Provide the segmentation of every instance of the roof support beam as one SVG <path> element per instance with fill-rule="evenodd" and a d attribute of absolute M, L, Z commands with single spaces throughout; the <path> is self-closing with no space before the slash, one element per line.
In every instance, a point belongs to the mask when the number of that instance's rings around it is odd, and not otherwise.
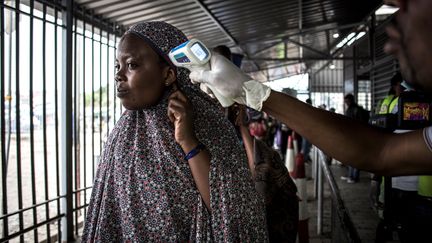
<path fill-rule="evenodd" d="M 266 46 L 258 50 L 251 54 L 251 56 L 255 56 L 255 55 L 260 53 L 273 47 L 278 45 L 284 41 L 281 40 L 280 40 L 276 41 L 276 42 Z"/>
<path fill-rule="evenodd" d="M 236 45 L 238 45 L 238 43 L 235 39 L 228 31 L 220 22 L 210 11 L 207 7 L 203 2 L 202 0 L 196 0 L 194 1 L 203 11 L 218 27 L 230 40 L 230 41 Z"/>
<path fill-rule="evenodd" d="M 322 15 L 324 21 L 327 22 L 328 22 L 328 20 L 326 12 L 324 7 L 323 0 L 320 0 L 319 2 L 320 8 Z M 327 52 L 330 53 L 330 45 L 329 30 L 327 30 L 325 31 L 326 35 L 326 40 Z"/>
<path fill-rule="evenodd" d="M 323 57 L 330 58 L 331 58 L 331 56 L 325 53 L 315 49 L 315 48 L 309 46 L 296 41 L 288 38 L 287 41 L 292 43 L 300 47 L 302 47 L 311 51 Z"/>
<path fill-rule="evenodd" d="M 300 31 L 299 32 L 297 28 L 288 29 L 285 31 L 293 31 L 293 33 L 288 34 L 284 36 L 275 38 L 260 38 L 260 36 L 257 36 L 257 38 L 254 38 L 247 41 L 243 42 L 243 44 L 260 43 L 267 41 L 271 41 L 277 39 L 286 39 L 294 36 L 307 34 L 311 34 L 328 30 L 337 30 L 344 29 L 353 28 L 366 23 L 365 21 L 361 21 L 361 22 L 352 23 L 344 25 L 339 25 L 336 22 L 323 24 L 319 24 L 315 26 Z"/>
<path fill-rule="evenodd" d="M 249 56 L 247 52 L 240 46 L 238 42 L 229 32 L 220 22 L 210 11 L 206 5 L 204 4 L 202 0 L 194 0 L 197 5 L 202 9 L 204 13 L 208 15 L 208 16 L 218 27 L 229 39 L 233 44 L 239 47 L 242 51 L 244 55 L 248 60 L 249 58 Z M 258 69 L 260 68 L 258 64 L 254 62 L 254 64 L 257 68 Z"/>
<path fill-rule="evenodd" d="M 302 18 L 303 20 L 302 5 L 302 0 L 299 0 L 298 2 L 299 14 L 298 18 L 299 20 L 299 24 L 298 28 L 301 33 L 303 29 L 303 23 Z M 296 44 L 299 48 L 299 55 L 302 59 L 303 55 L 303 37 L 301 34 L 299 37 L 299 42 Z"/>
<path fill-rule="evenodd" d="M 269 49 L 280 44 L 280 43 L 288 41 L 296 45 L 307 49 L 323 57 L 330 58 L 332 57 L 328 54 L 315 49 L 316 48 L 311 47 L 307 45 L 302 44 L 299 42 L 289 38 L 286 38 L 286 39 L 273 43 L 253 53 L 252 56 L 253 56 Z M 252 58 L 253 60 L 253 57 Z"/>
<path fill-rule="evenodd" d="M 282 68 L 287 68 L 289 66 L 300 64 L 303 62 L 299 61 L 297 62 L 293 62 L 281 64 L 268 67 L 264 67 L 258 70 L 249 71 L 246 73 L 253 73 L 263 71 L 261 72 L 273 69 Z"/>
<path fill-rule="evenodd" d="M 296 57 L 290 58 L 255 58 L 252 60 L 250 61 L 277 61 L 281 62 L 288 61 L 299 61 L 303 62 L 308 61 L 315 61 L 330 60 L 328 61 L 337 60 L 355 60 L 353 59 L 360 60 L 370 60 L 370 57 L 333 57 L 330 56 L 326 57 L 314 57 L 294 58 Z"/>

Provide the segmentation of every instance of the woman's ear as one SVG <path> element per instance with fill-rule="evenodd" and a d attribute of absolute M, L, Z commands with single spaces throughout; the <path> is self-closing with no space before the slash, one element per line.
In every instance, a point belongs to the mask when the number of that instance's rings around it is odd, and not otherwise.
<path fill-rule="evenodd" d="M 172 67 L 167 66 L 164 71 L 164 78 L 165 86 L 169 86 L 175 82 L 176 80 L 176 73 Z"/>

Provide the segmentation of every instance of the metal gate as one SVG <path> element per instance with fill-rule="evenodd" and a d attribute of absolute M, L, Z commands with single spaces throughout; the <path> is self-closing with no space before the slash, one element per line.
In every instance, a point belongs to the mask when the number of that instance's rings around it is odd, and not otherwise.
<path fill-rule="evenodd" d="M 83 223 L 97 165 L 105 138 L 121 113 L 121 107 L 115 98 L 114 69 L 115 48 L 118 38 L 123 30 L 83 9 L 73 6 L 73 1 L 28 1 L 18 1 L 2 1 L 0 6 L 1 50 L 0 78 L 1 150 L 0 224 L 1 232 L 1 242 L 48 241 L 72 240 L 78 234 Z"/>

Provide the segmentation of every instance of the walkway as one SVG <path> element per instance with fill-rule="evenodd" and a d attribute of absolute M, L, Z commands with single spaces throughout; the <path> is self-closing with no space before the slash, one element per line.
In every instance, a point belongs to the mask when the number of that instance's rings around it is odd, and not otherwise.
<path fill-rule="evenodd" d="M 366 243 L 374 242 L 375 236 L 375 230 L 379 220 L 378 216 L 370 206 L 369 198 L 370 176 L 369 172 L 360 172 L 360 182 L 353 184 L 349 184 L 339 178 L 346 173 L 346 167 L 334 164 L 330 167 L 333 172 L 340 191 L 346 207 L 349 212 L 362 241 Z M 331 211 L 331 202 L 329 186 L 325 180 L 324 185 L 324 193 L 323 232 L 321 236 L 317 235 L 317 200 L 313 199 L 314 189 L 314 185 L 313 180 L 308 180 L 308 192 L 309 198 L 308 203 L 310 216 L 309 223 L 309 234 L 311 243 L 316 243 L 321 242 L 326 243 L 331 242 L 330 235 L 331 227 L 330 223 Z M 309 173 L 311 171 L 308 165 L 306 168 Z"/>

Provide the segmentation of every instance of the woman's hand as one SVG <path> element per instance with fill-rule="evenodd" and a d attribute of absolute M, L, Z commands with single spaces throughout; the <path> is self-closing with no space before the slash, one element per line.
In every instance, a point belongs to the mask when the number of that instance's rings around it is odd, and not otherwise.
<path fill-rule="evenodd" d="M 175 140 L 182 148 L 185 155 L 195 148 L 196 148 L 199 143 L 195 135 L 193 124 L 193 118 L 192 105 L 185 95 L 181 91 L 177 90 L 170 95 L 168 105 L 168 116 L 170 121 L 174 123 L 175 131 Z M 209 182 L 210 160 L 210 154 L 206 149 L 201 151 L 187 161 L 189 165 L 198 190 L 208 210 L 211 211 L 210 202 L 210 189 Z"/>
<path fill-rule="evenodd" d="M 174 123 L 175 131 L 175 138 L 176 142 L 180 145 L 185 153 L 187 153 L 198 145 L 198 141 L 195 135 L 193 124 L 193 117 L 192 106 L 190 102 L 184 94 L 180 90 L 176 90 L 170 95 L 168 103 L 168 116 L 170 121 Z"/>

